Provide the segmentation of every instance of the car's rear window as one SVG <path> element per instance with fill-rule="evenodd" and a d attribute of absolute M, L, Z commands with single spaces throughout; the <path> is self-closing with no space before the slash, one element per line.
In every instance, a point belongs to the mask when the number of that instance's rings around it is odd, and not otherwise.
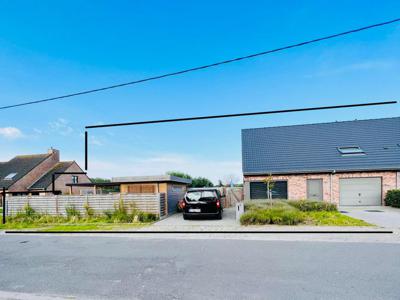
<path fill-rule="evenodd" d="M 202 198 L 214 198 L 216 197 L 215 192 L 211 191 L 193 191 L 187 193 L 186 198 L 190 201 L 197 201 Z"/>

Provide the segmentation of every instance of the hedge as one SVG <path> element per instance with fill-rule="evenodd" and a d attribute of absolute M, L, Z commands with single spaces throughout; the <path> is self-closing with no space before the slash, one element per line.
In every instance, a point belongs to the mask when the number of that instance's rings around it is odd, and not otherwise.
<path fill-rule="evenodd" d="M 240 221 L 242 225 L 264 225 L 268 224 L 285 225 L 296 225 L 304 221 L 304 217 L 302 212 L 295 210 L 291 210 L 279 208 L 272 208 L 268 209 L 251 210 L 246 212 L 241 216 Z"/>
<path fill-rule="evenodd" d="M 287 203 L 292 206 L 300 210 L 305 212 L 308 211 L 337 211 L 337 209 L 336 205 L 331 203 L 320 201 L 299 200 L 295 200 L 293 201 L 288 201 Z"/>
<path fill-rule="evenodd" d="M 388 206 L 396 207 L 400 207 L 400 189 L 396 189 L 398 190 L 389 190 L 386 195 L 385 200 L 385 204 Z"/>

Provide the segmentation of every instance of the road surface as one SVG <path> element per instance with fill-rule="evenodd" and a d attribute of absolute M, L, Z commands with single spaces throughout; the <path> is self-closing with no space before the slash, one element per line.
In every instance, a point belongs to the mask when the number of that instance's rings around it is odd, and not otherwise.
<path fill-rule="evenodd" d="M 0 299 L 206 299 L 400 299 L 400 243 L 376 243 L 249 240 L 233 239 L 139 238 L 129 235 L 120 237 L 98 236 L 72 236 L 4 235 L 0 236 Z"/>

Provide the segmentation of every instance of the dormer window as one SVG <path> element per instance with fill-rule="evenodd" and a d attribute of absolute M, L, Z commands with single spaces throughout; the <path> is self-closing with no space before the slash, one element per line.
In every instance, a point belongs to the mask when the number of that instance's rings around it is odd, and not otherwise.
<path fill-rule="evenodd" d="M 7 175 L 4 179 L 5 180 L 11 180 L 18 174 L 16 173 L 11 173 Z"/>
<path fill-rule="evenodd" d="M 344 147 L 339 147 L 337 148 L 339 152 L 340 152 L 342 156 L 359 155 L 364 155 L 366 154 L 363 149 L 362 149 L 358 146 L 348 146 Z"/>

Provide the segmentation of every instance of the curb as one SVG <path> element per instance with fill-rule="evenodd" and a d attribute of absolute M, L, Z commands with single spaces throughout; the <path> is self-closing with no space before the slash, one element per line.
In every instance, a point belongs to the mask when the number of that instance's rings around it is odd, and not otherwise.
<path fill-rule="evenodd" d="M 389 230 L 377 230 L 349 231 L 332 231 L 327 230 L 315 231 L 304 230 L 292 231 L 279 230 L 261 231 L 26 231 L 22 230 L 10 231 L 6 230 L 4 234 L 43 234 L 47 235 L 56 234 L 393 234 L 393 231 Z"/>

